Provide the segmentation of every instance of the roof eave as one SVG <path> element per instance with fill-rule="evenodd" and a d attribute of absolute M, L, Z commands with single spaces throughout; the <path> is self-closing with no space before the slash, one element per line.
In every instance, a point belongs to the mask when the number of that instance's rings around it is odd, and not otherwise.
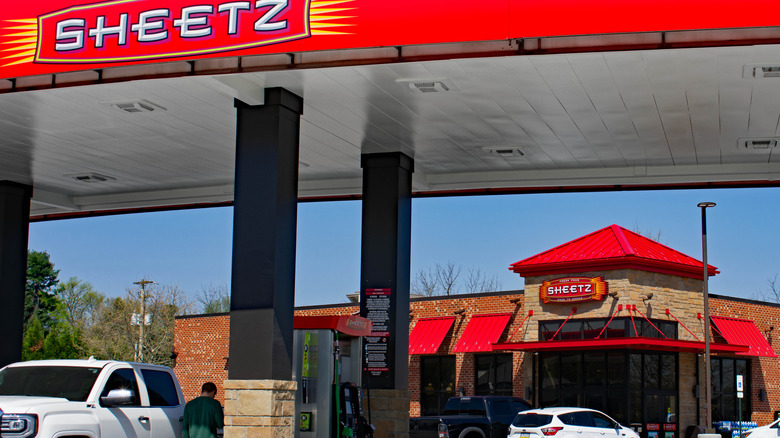
<path fill-rule="evenodd" d="M 510 269 L 524 277 L 560 274 L 572 274 L 580 272 L 608 270 L 633 269 L 702 280 L 703 276 L 703 269 L 699 267 L 664 261 L 641 258 L 634 256 L 588 260 L 547 263 L 528 265 L 513 264 Z M 719 273 L 716 267 L 708 265 L 708 276 L 713 276 Z"/>

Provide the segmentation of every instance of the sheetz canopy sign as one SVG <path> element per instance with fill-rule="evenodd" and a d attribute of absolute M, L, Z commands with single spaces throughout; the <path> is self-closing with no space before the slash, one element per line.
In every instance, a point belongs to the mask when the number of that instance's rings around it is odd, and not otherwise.
<path fill-rule="evenodd" d="M 159 0 L 120 0 L 73 7 L 40 16 L 37 21 L 37 33 L 42 44 L 36 44 L 34 61 L 42 63 L 94 63 L 128 61 L 190 56 L 245 49 L 310 37 L 309 17 L 310 1 L 270 0 L 219 2 L 201 2 L 191 5 L 185 3 L 165 2 L 163 6 Z"/>
<path fill-rule="evenodd" d="M 560 36 L 595 35 L 701 29 L 727 29 L 778 26 L 780 22 L 776 0 L 709 0 L 706 4 L 698 0 L 489 0 L 477 2 L 458 0 L 395 0 L 391 2 L 374 0 L 117 0 L 105 1 L 45 0 L 5 2 L 0 20 L 0 79 L 173 60 L 192 60 L 217 57 L 306 52 L 316 51 L 482 41 L 511 41 L 515 39 Z"/>

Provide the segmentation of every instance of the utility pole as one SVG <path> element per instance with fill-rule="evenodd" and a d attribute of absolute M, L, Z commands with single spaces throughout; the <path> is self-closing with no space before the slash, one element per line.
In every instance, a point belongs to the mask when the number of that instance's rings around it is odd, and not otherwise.
<path fill-rule="evenodd" d="M 155 282 L 144 279 L 133 283 L 141 287 L 140 298 L 139 332 L 139 337 L 135 360 L 142 363 L 143 359 L 144 328 L 145 322 L 145 306 L 146 294 L 145 287 L 150 284 L 154 284 Z"/>

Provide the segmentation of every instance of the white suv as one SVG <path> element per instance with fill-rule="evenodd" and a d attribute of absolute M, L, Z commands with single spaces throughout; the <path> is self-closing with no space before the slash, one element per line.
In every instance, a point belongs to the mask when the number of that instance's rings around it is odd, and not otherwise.
<path fill-rule="evenodd" d="M 125 437 L 148 438 L 181 438 L 184 397 L 174 374 L 169 367 L 148 364 L 94 360 L 47 360 L 15 363 L 0 369 L 0 409 L 3 413 L 0 434 L 4 438 L 112 438 Z"/>
<path fill-rule="evenodd" d="M 553 408 L 535 409 L 520 412 L 515 418 L 509 428 L 509 438 L 543 438 L 547 437 L 568 438 L 639 438 L 638 434 L 632 430 L 622 426 L 604 413 L 592 409 L 569 407 L 557 407 Z"/>

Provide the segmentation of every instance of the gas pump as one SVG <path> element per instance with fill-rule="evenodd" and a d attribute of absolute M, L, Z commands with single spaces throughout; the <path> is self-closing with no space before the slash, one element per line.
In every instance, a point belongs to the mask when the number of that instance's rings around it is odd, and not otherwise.
<path fill-rule="evenodd" d="M 360 389 L 362 370 L 362 337 L 370 334 L 372 325 L 368 319 L 353 315 L 335 316 L 294 317 L 293 377 L 298 383 L 295 404 L 298 423 L 294 433 L 296 438 L 330 437 L 335 438 L 358 437 L 373 437 L 373 429 L 362 415 L 362 395 Z"/>

